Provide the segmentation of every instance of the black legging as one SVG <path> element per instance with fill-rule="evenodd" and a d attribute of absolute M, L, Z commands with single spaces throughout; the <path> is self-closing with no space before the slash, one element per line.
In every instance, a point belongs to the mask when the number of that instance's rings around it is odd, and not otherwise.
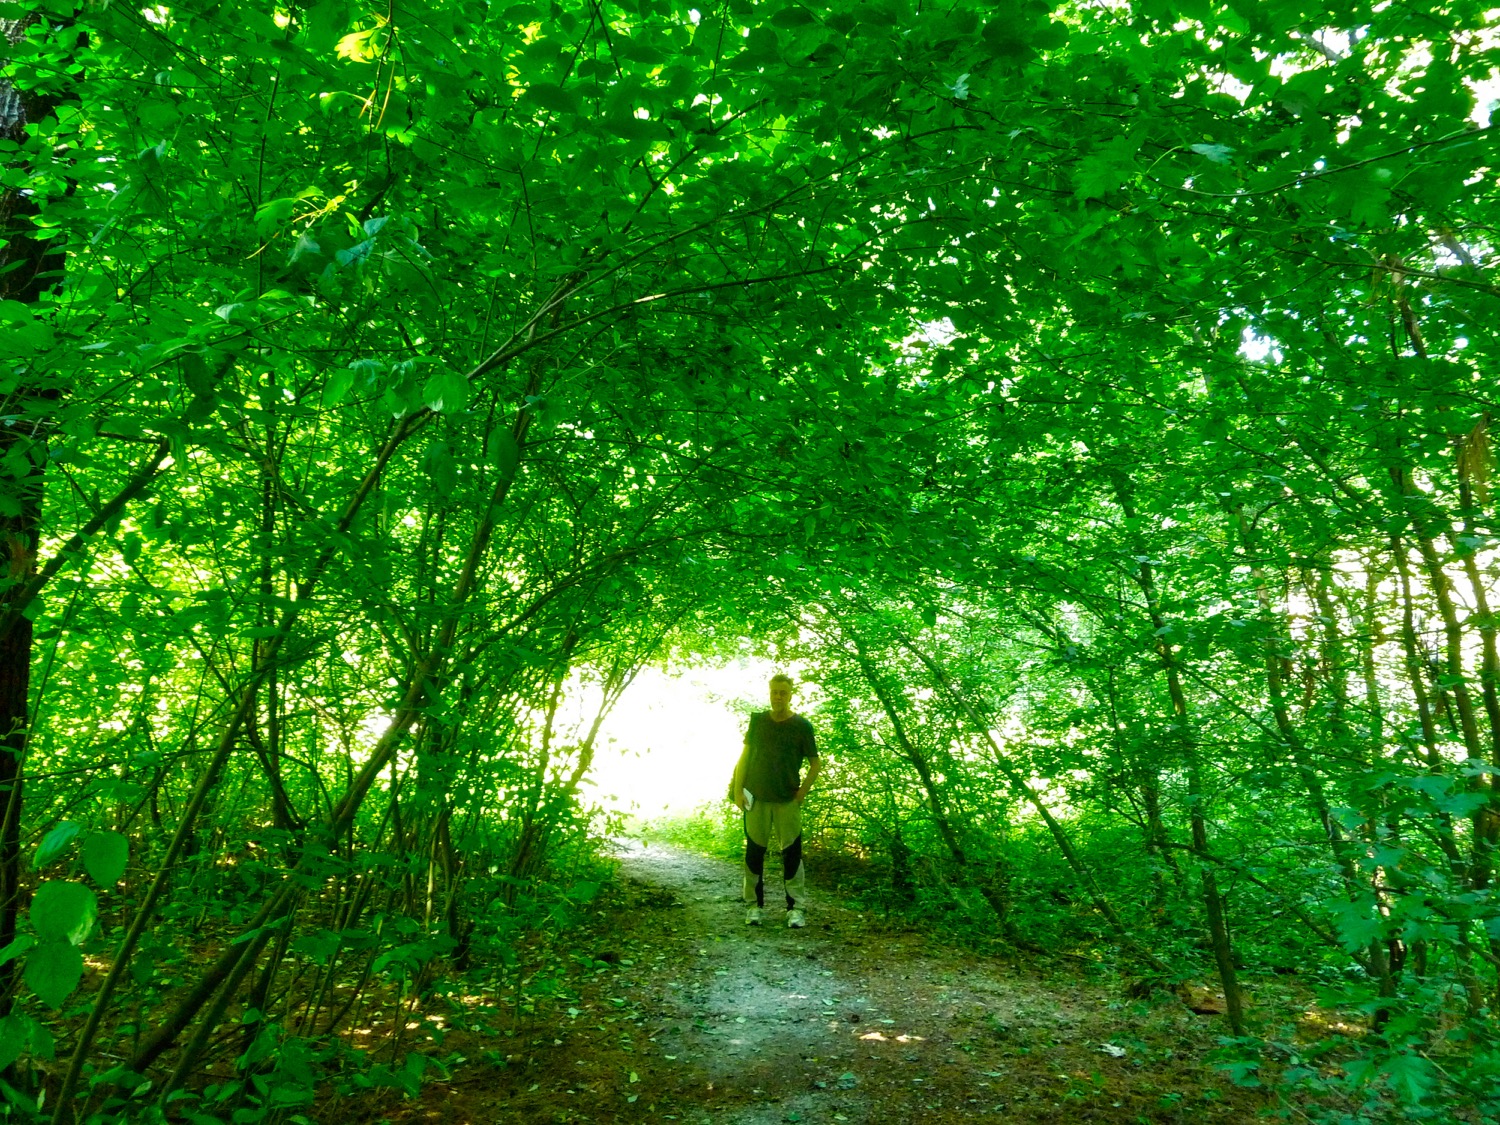
<path fill-rule="evenodd" d="M 758 907 L 764 907 L 764 869 L 767 847 L 756 843 L 747 836 L 746 840 L 745 861 L 746 867 L 756 876 L 755 893 Z M 795 877 L 802 861 L 802 838 L 800 835 L 781 851 L 784 879 L 788 884 Z M 792 895 L 786 894 L 786 905 L 789 910 L 795 906 L 795 901 Z"/>

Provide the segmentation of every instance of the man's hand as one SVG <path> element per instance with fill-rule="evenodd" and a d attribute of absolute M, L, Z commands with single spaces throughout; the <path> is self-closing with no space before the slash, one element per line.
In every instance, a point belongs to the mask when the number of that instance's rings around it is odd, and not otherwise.
<path fill-rule="evenodd" d="M 811 758 L 806 776 L 793 796 L 793 803 L 801 804 L 813 786 L 815 781 L 821 772 L 821 758 L 816 756 Z"/>
<path fill-rule="evenodd" d="M 744 781 L 748 749 L 748 745 L 740 756 L 732 773 L 728 794 L 728 799 L 742 811 L 747 811 L 744 796 Z"/>

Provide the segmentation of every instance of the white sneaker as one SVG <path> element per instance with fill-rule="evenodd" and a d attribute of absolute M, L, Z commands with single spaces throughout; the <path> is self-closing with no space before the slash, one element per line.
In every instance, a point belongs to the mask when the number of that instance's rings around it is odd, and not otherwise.
<path fill-rule="evenodd" d="M 799 908 L 793 908 L 788 911 L 787 918 L 787 926 L 790 928 L 804 928 L 806 924 L 805 914 L 803 910 Z"/>
<path fill-rule="evenodd" d="M 758 906 L 751 906 L 747 908 L 745 920 L 745 925 L 757 926 L 762 925 L 764 918 L 764 913 L 762 908 Z"/>

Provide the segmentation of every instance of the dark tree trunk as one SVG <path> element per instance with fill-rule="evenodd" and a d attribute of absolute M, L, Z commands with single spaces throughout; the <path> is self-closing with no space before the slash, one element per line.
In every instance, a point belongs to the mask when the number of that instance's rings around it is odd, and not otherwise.
<path fill-rule="evenodd" d="M 0 427 L 0 463 L 23 463 L 23 473 L 0 485 L 0 647 L 0 827 L 0 949 L 14 940 L 21 903 L 21 820 L 23 808 L 23 772 L 27 741 L 33 629 L 29 614 L 18 612 L 18 602 L 35 572 L 46 457 L 45 437 L 36 406 L 58 397 L 58 387 L 45 385 L 38 372 L 32 382 L 15 391 L 5 410 L 13 420 Z M 14 190 L 0 193 L 0 298 L 34 306 L 61 278 L 64 258 L 53 242 L 32 237 L 32 218 L 40 211 L 37 200 Z M 38 98 L 0 78 L 0 137 L 19 146 L 26 141 L 28 125 L 50 114 L 61 98 Z M 19 20 L 0 20 L 6 62 L 11 48 L 21 42 L 38 17 L 31 15 Z M 0 967 L 0 1016 L 8 1014 L 13 1002 L 13 980 L 20 963 L 15 958 Z M 10 459 L 16 451 L 24 451 L 24 458 Z"/>

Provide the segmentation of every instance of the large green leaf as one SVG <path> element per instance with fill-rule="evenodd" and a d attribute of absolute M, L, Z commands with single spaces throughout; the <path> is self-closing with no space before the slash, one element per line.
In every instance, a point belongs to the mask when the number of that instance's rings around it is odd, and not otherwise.
<path fill-rule="evenodd" d="M 24 954 L 34 943 L 34 939 L 29 935 L 23 934 L 18 936 L 3 949 L 0 949 L 0 966 Z"/>
<path fill-rule="evenodd" d="M 87 833 L 81 846 L 81 856 L 86 871 L 97 884 L 106 889 L 113 888 L 123 876 L 128 865 L 129 851 L 129 840 L 122 834 L 108 829 Z"/>
<path fill-rule="evenodd" d="M 48 881 L 38 887 L 33 897 L 30 909 L 30 920 L 38 935 L 45 941 L 68 941 L 76 945 L 86 939 L 92 928 L 97 912 L 97 894 L 79 882 Z"/>
<path fill-rule="evenodd" d="M 31 1037 L 30 1021 L 17 1014 L 13 1013 L 0 1019 L 0 1070 L 7 1068 L 19 1058 L 29 1045 Z"/>
<path fill-rule="evenodd" d="M 33 857 L 33 866 L 39 869 L 47 866 L 59 859 L 79 833 L 81 826 L 74 822 L 63 821 L 45 834 Z"/>
<path fill-rule="evenodd" d="M 25 982 L 42 1002 L 54 1009 L 59 1009 L 81 980 L 84 966 L 81 952 L 67 941 L 47 941 L 36 946 L 27 957 L 24 975 Z"/>

